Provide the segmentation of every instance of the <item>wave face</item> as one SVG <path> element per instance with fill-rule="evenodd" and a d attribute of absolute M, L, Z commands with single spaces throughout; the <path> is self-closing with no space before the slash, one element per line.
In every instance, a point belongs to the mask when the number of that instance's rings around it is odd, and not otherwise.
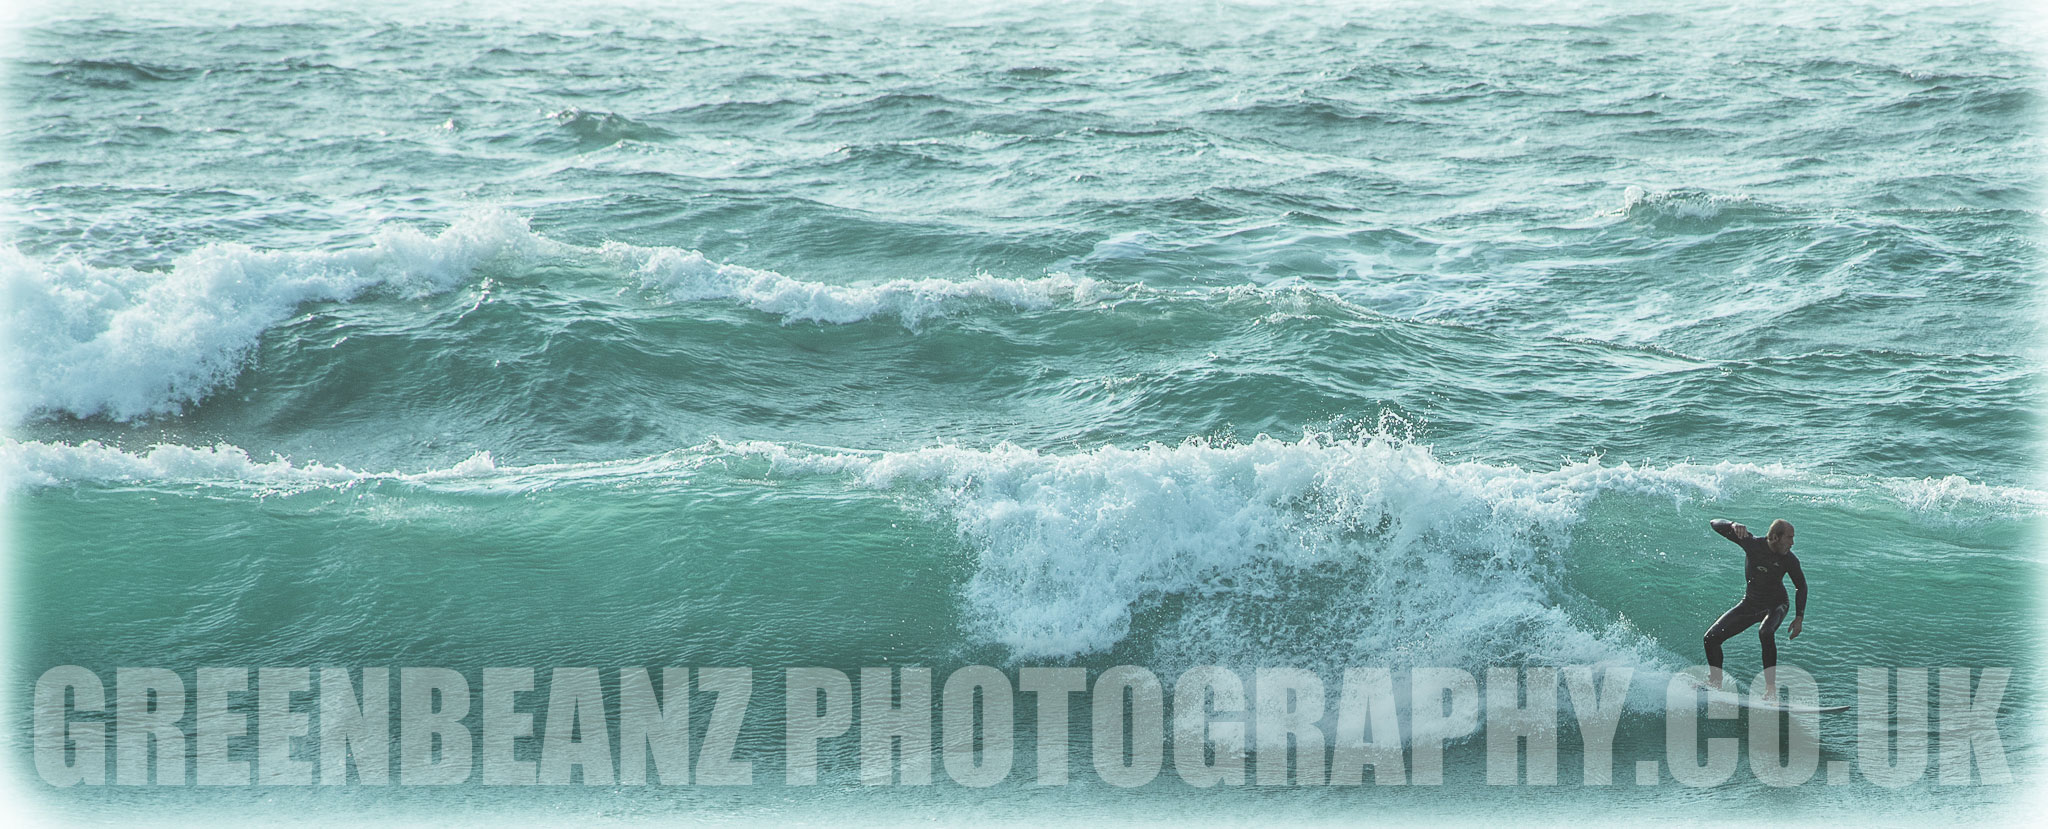
<path fill-rule="evenodd" d="M 287 459 L 257 460 L 241 447 L 160 445 L 134 453 L 94 442 L 77 445 L 12 441 L 0 446 L 0 472 L 28 491 L 80 486 L 180 493 L 215 503 L 286 496 L 317 503 L 366 487 L 382 500 L 540 497 L 601 505 L 608 490 L 627 500 L 654 496 L 709 500 L 718 491 L 770 484 L 825 488 L 857 503 L 892 495 L 897 510 L 950 530 L 971 556 L 970 574 L 961 587 L 963 635 L 974 644 L 998 646 L 1018 660 L 1064 660 L 1110 652 L 1133 639 L 1133 622 L 1172 597 L 1185 604 L 1166 616 L 1186 630 L 1144 632 L 1157 660 L 1273 658 L 1333 666 L 1371 659 L 1405 665 L 1622 664 L 1672 668 L 1672 654 L 1606 605 L 1630 584 L 1594 585 L 1584 594 L 1585 571 L 1617 562 L 1584 563 L 1576 536 L 1602 508 L 1622 509 L 1654 524 L 1742 498 L 1794 495 L 1886 526 L 1886 532 L 1939 530 L 1972 537 L 2048 516 L 2048 495 L 2033 489 L 1990 487 L 1960 479 L 1870 481 L 1785 467 L 1727 463 L 1640 468 L 1591 460 L 1540 471 L 1442 459 L 1426 447 L 1384 432 L 1345 440 L 1312 433 L 1298 440 L 1211 441 L 1050 454 L 1005 443 L 989 449 L 940 447 L 898 452 L 859 452 L 757 441 L 708 443 L 651 456 L 600 462 L 503 466 L 487 451 L 439 469 L 370 471 Z M 1350 636 L 1275 640 L 1263 604 L 1299 602 L 1298 612 L 1339 620 Z M 1714 556 L 1687 555 L 1687 569 L 1709 567 Z M 1308 584 L 1312 600 L 1289 595 Z"/>
<path fill-rule="evenodd" d="M 546 7 L 501 17 L 378 1 L 320 12 L 193 5 L 147 13 L 93 2 L 25 13 L 7 43 L 6 201 L 0 221 L 0 487 L 19 561 L 21 672 L 57 665 L 861 665 L 1302 666 L 1334 678 L 1344 666 L 1607 664 L 1657 677 L 1700 660 L 1700 634 L 1742 591 L 1734 548 L 1705 530 L 1706 519 L 1793 520 L 1813 590 L 1807 633 L 1779 650 L 1843 697 L 1860 665 L 2015 667 L 2001 728 L 2016 759 L 2039 757 L 2035 578 L 2048 498 L 2040 478 L 2043 76 L 2026 23 L 1995 7 L 1872 9 L 1844 1 L 1639 13 L 1621 3 L 1459 11 L 1423 4 L 1186 10 L 1139 2 L 1096 13 L 1007 3 L 699 9 Z M 1919 789 L 1876 795 L 1863 785 L 1828 788 L 1827 806 L 1941 812 L 1953 803 Z M 1660 696 L 1641 693 L 1623 740 L 1661 741 Z M 1729 823 L 1762 799 L 1748 783 L 1707 798 Z M 1082 795 L 1076 816 L 1161 805 Z M 1454 778 L 1433 809 L 1491 800 Z M 1732 668 L 1754 671 L 1754 643 L 1730 643 Z"/>

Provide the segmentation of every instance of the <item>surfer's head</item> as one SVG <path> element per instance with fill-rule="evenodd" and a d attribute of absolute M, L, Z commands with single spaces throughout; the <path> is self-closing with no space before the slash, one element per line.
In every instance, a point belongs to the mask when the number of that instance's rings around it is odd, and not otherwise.
<path fill-rule="evenodd" d="M 1793 543 L 1794 535 L 1794 529 L 1791 523 L 1782 519 L 1777 519 L 1772 522 L 1767 531 L 1765 540 L 1772 549 L 1781 554 L 1789 551 Z"/>

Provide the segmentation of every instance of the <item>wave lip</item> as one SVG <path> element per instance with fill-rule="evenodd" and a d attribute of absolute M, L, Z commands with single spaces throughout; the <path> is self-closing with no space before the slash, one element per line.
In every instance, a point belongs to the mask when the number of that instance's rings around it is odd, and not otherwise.
<path fill-rule="evenodd" d="M 406 226 L 384 227 L 365 247 L 334 252 L 260 251 L 241 244 L 215 243 L 175 259 L 168 271 L 97 267 L 74 261 L 38 262 L 10 246 L 0 246 L 0 396 L 0 427 L 55 413 L 121 420 L 181 412 L 233 380 L 266 331 L 292 317 L 300 305 L 313 302 L 346 302 L 380 293 L 415 298 L 443 293 L 466 283 L 479 272 L 542 256 L 608 262 L 642 287 L 677 302 L 726 301 L 792 320 L 847 324 L 892 316 L 911 329 L 961 303 L 987 303 L 1025 310 L 1096 303 L 1135 290 L 1061 272 L 1035 278 L 1001 278 L 982 273 L 967 279 L 907 278 L 867 284 L 832 284 L 708 260 L 696 250 L 609 243 L 595 249 L 553 241 L 531 232 L 525 219 L 495 210 L 468 214 L 434 236 Z"/>
<path fill-rule="evenodd" d="M 609 112 L 572 107 L 547 114 L 549 119 L 582 142 L 607 146 L 624 141 L 653 141 L 674 138 L 674 134 L 661 128 Z"/>
<path fill-rule="evenodd" d="M 377 289 L 416 297 L 445 291 L 488 263 L 531 250 L 535 240 L 521 219 L 489 212 L 466 217 L 434 237 L 408 227 L 386 228 L 366 248 L 336 252 L 263 252 L 238 244 L 211 244 L 176 259 L 168 272 L 93 267 L 79 262 L 38 263 L 11 247 L 0 248 L 0 321 L 10 368 L 0 368 L 0 382 L 18 396 L 0 402 L 0 424 L 18 423 L 37 411 L 62 411 L 77 417 L 107 416 L 119 420 L 177 412 L 233 379 L 265 330 L 289 318 L 300 304 L 316 301 L 347 301 Z"/>
<path fill-rule="evenodd" d="M 1640 469 L 1588 461 L 1541 473 L 1478 463 L 1444 463 L 1428 447 L 1386 437 L 1339 441 L 1312 434 L 1294 442 L 1265 438 L 1231 446 L 1198 442 L 1053 455 L 1006 444 L 985 450 L 944 447 L 877 455 L 811 452 L 767 443 L 735 444 L 733 452 L 765 458 L 780 473 L 850 475 L 864 487 L 893 490 L 915 485 L 948 517 L 978 558 L 964 592 L 977 639 L 1025 659 L 1068 659 L 1110 651 L 1137 637 L 1156 644 L 1159 658 L 1230 659 L 1253 651 L 1320 664 L 1362 659 L 1400 664 L 1473 665 L 1510 658 L 1569 663 L 1658 664 L 1660 649 L 1626 625 L 1590 630 L 1559 607 L 1563 554 L 1588 502 L 1604 493 L 1706 500 L 1750 476 L 1782 474 L 1784 470 L 1733 464 Z M 1342 632 L 1325 637 L 1274 635 L 1308 622 Z M 1164 622 L 1144 616 L 1170 600 L 1181 604 Z"/>
<path fill-rule="evenodd" d="M 1779 216 L 1779 211 L 1748 196 L 1710 193 L 1696 190 L 1651 191 L 1633 184 L 1624 190 L 1622 205 L 1606 214 L 1644 222 L 1661 229 L 1685 232 L 1702 232 L 1718 230 L 1734 222 L 1744 220 L 1767 220 Z"/>

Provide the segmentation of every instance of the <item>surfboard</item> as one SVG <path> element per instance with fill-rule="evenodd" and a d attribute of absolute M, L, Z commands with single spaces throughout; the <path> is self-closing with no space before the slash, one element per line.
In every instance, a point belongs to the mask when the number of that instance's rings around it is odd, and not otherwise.
<path fill-rule="evenodd" d="M 1850 709 L 1847 705 L 1821 706 L 1790 703 L 1781 698 L 1767 701 L 1754 699 L 1749 694 L 1740 692 L 1732 678 L 1724 678 L 1724 687 L 1720 689 L 1711 688 L 1698 681 L 1688 678 L 1695 687 L 1706 692 L 1710 698 L 1731 702 L 1746 709 L 1800 714 L 1805 713 L 1840 713 Z"/>

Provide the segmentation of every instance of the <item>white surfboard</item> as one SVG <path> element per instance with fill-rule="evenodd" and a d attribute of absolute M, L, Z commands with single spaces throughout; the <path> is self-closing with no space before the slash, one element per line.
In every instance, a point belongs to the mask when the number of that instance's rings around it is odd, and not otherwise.
<path fill-rule="evenodd" d="M 1845 705 L 1827 706 L 1807 705 L 1788 702 L 1782 698 L 1767 700 L 1754 699 L 1750 694 L 1740 692 L 1732 678 L 1724 677 L 1722 689 L 1709 688 L 1695 679 L 1691 683 L 1707 693 L 1710 699 L 1731 702 L 1746 709 L 1792 713 L 1837 713 L 1847 711 L 1850 706 Z"/>

